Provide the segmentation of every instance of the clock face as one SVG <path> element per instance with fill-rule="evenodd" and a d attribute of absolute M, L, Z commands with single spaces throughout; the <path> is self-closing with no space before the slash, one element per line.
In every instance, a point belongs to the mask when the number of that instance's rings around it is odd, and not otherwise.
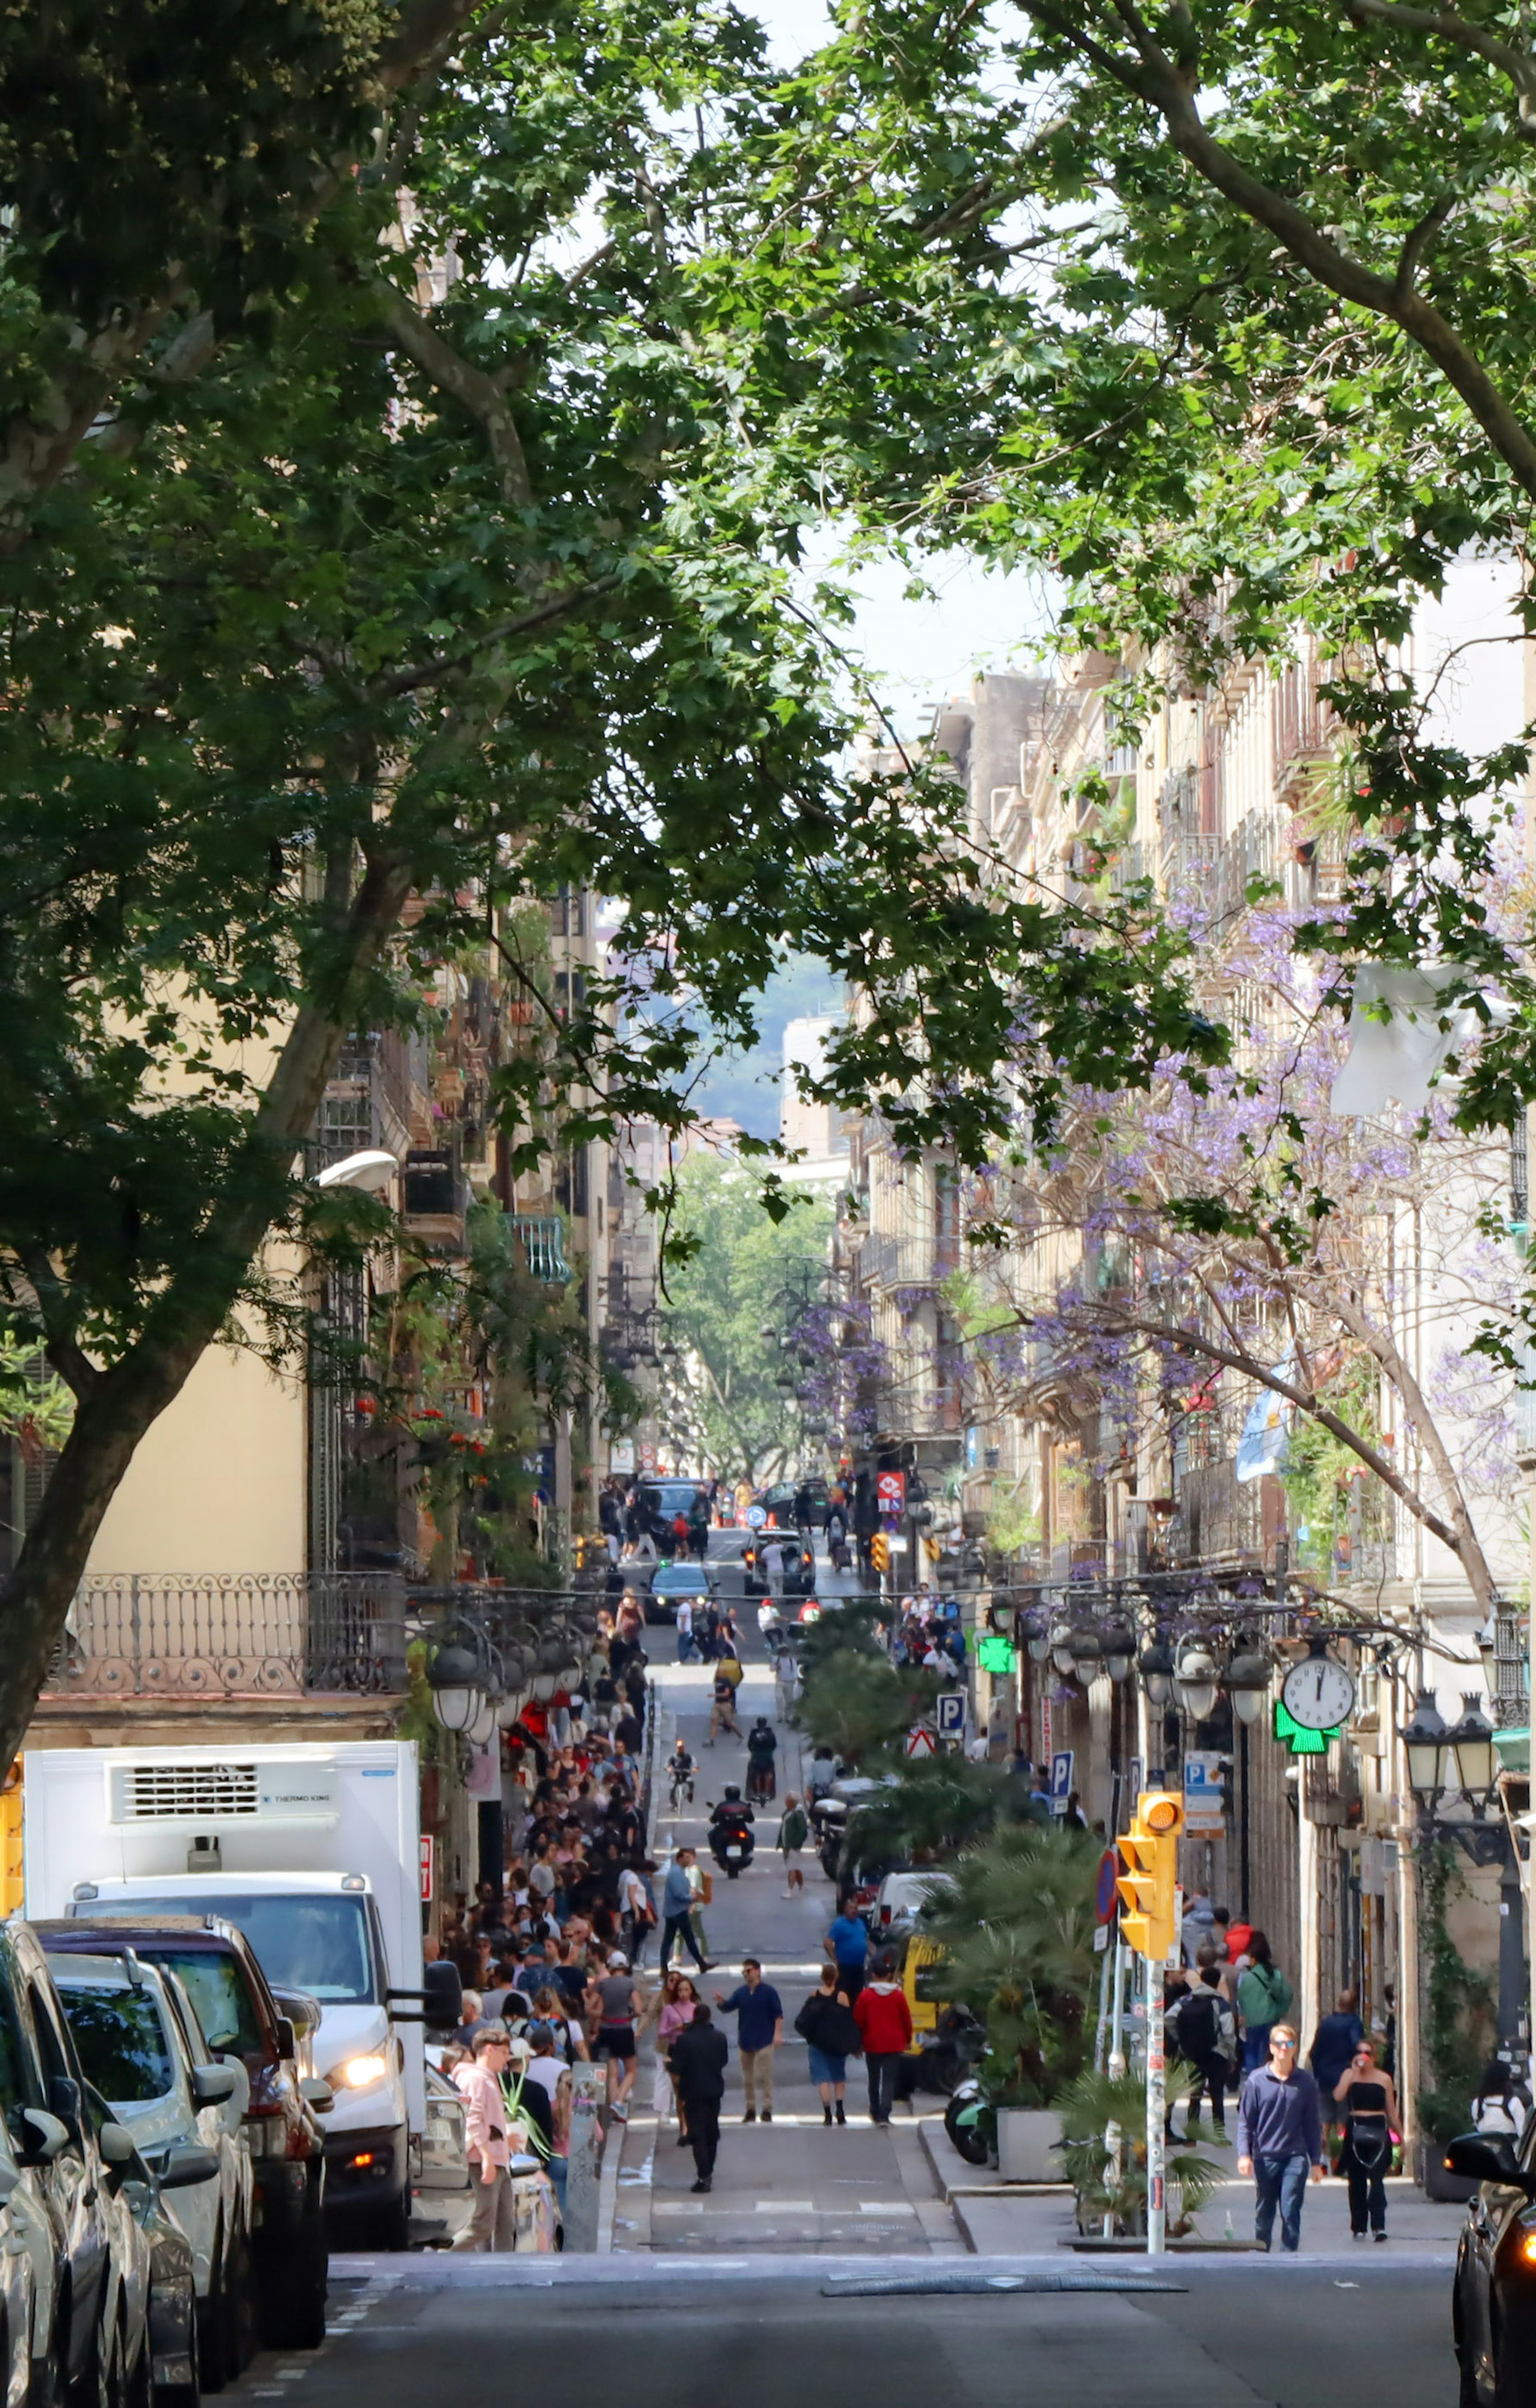
<path fill-rule="evenodd" d="M 1356 1684 L 1344 1667 L 1326 1656 L 1310 1657 L 1291 1669 L 1283 1684 L 1282 1695 L 1286 1711 L 1299 1727 L 1314 1730 L 1333 1730 L 1347 1722 L 1356 1705 Z"/>

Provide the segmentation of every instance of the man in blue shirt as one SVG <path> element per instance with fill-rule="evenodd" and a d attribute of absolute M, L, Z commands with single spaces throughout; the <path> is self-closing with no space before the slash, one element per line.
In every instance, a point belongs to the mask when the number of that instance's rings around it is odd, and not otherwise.
<path fill-rule="evenodd" d="M 862 1919 L 854 1914 L 848 1902 L 844 1900 L 824 1941 L 825 1953 L 837 1964 L 841 1987 L 852 2005 L 863 1986 L 868 1942 L 868 1928 Z"/>
<path fill-rule="evenodd" d="M 663 1931 L 659 1957 L 659 1971 L 664 1977 L 668 1968 L 674 1945 L 680 1942 L 691 1953 L 701 1974 L 711 1970 L 711 1963 L 702 1956 L 692 1926 L 693 1886 L 688 1871 L 696 1860 L 696 1851 L 680 1847 L 666 1875 L 662 1901 Z"/>
<path fill-rule="evenodd" d="M 763 1981 L 760 1962 L 754 1957 L 743 1958 L 743 1983 L 727 1997 L 717 1991 L 716 2003 L 725 2013 L 739 2013 L 738 2052 L 742 2071 L 746 2105 L 743 2123 L 762 2120 L 765 2124 L 772 2120 L 773 2088 L 773 2053 L 782 2037 L 782 2004 L 777 1990 Z"/>
<path fill-rule="evenodd" d="M 1276 2022 L 1270 2030 L 1270 2063 L 1250 2072 L 1242 2085 L 1238 2110 L 1238 2173 L 1254 2176 L 1256 2187 L 1256 2236 L 1263 2250 L 1270 2250 L 1277 2204 L 1281 2214 L 1283 2249 L 1293 2254 L 1299 2249 L 1300 2218 L 1309 2167 L 1313 2183 L 1322 2181 L 1324 2172 L 1320 2100 L 1314 2076 L 1296 2064 L 1297 2033 L 1290 2025 Z"/>

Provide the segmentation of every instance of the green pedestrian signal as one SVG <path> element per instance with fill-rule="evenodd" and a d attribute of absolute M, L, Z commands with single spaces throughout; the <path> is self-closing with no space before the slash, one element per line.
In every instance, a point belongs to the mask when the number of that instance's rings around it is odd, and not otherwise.
<path fill-rule="evenodd" d="M 1330 1743 L 1341 1737 L 1342 1726 L 1328 1729 L 1311 1728 L 1299 1724 L 1288 1711 L 1282 1698 L 1276 1698 L 1273 1708 L 1273 1731 L 1275 1739 L 1287 1746 L 1292 1756 L 1324 1755 Z"/>

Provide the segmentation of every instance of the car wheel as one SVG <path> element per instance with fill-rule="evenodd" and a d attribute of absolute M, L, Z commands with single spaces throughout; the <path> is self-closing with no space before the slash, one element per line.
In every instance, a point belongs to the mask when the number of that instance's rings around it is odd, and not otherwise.
<path fill-rule="evenodd" d="M 198 2329 L 201 2391 L 211 2396 L 221 2392 L 238 2372 L 227 2358 L 228 2324 L 225 2297 L 223 2255 L 221 2242 L 215 2246 L 209 2288 L 206 2297 L 197 2302 L 196 2322 Z"/>
<path fill-rule="evenodd" d="M 225 2317 L 223 2327 L 227 2380 L 237 2381 L 253 2358 L 257 2345 L 257 2323 L 255 2281 L 249 2238 L 240 2231 L 227 2255 L 224 2270 Z"/>
<path fill-rule="evenodd" d="M 1536 2338 L 1536 2328 L 1529 2317 L 1522 2315 L 1515 2321 L 1494 2312 L 1490 2352 L 1494 2368 L 1493 2408 L 1536 2408 L 1536 2358 L 1532 2355 L 1532 2344 Z"/>
<path fill-rule="evenodd" d="M 318 2183 L 306 2210 L 302 2232 L 296 2246 L 271 2267 L 270 2295 L 263 2319 L 263 2338 L 268 2347 L 294 2349 L 319 2348 L 324 2340 L 328 2263 Z"/>
<path fill-rule="evenodd" d="M 365 2246 L 378 2251 L 394 2252 L 403 2251 L 409 2243 L 409 2194 L 403 2190 L 398 2197 L 381 2207 L 370 2211 L 362 2225 Z"/>

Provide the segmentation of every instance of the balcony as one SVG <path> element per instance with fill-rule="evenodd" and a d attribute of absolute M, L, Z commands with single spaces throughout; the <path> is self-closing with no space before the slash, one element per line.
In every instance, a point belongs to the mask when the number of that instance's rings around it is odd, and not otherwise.
<path fill-rule="evenodd" d="M 318 1573 L 307 1575 L 102 1575 L 84 1581 L 70 1610 L 65 1635 L 44 1684 L 44 1698 L 206 1699 L 263 1698 L 282 1699 L 312 1695 L 399 1696 L 406 1690 L 406 1598 L 403 1584 L 388 1575 Z"/>
<path fill-rule="evenodd" d="M 564 1224 L 558 1215 L 515 1215 L 512 1229 L 533 1279 L 549 1283 L 568 1283 L 575 1275 L 564 1253 Z"/>
<path fill-rule="evenodd" d="M 878 1232 L 865 1238 L 859 1254 L 858 1274 L 864 1284 L 889 1292 L 936 1289 L 953 1275 L 957 1266 L 957 1247 L 954 1237 L 938 1238 L 913 1234 L 895 1235 Z"/>
<path fill-rule="evenodd" d="M 413 1238 L 436 1252 L 460 1253 L 464 1246 L 466 1200 L 465 1186 L 455 1153 L 450 1150 L 412 1149 L 405 1159 L 403 1185 L 403 1217 Z"/>

